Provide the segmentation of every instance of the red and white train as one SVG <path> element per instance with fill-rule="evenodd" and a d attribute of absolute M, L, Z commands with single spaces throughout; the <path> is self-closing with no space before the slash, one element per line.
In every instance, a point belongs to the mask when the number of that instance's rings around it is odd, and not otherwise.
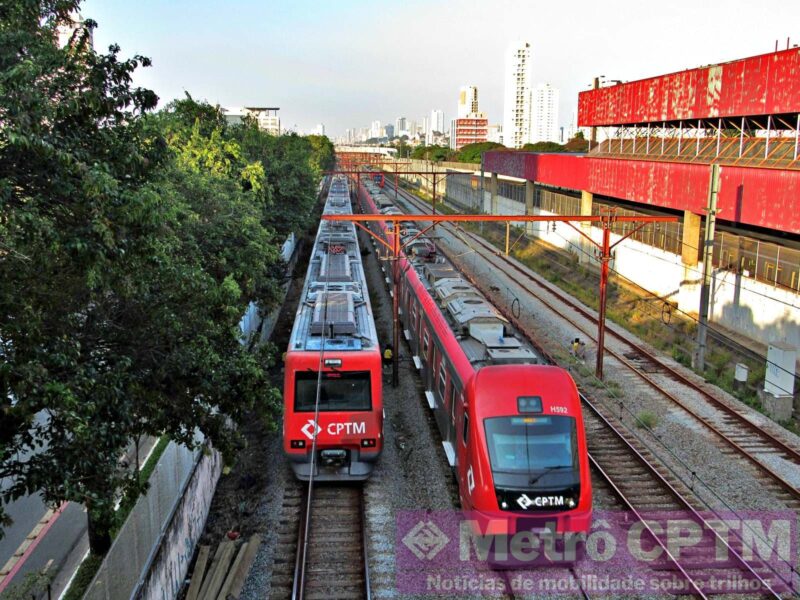
<path fill-rule="evenodd" d="M 369 476 L 382 450 L 383 440 L 382 370 L 381 355 L 355 228 L 351 222 L 321 221 L 314 245 L 285 360 L 283 439 L 283 447 L 297 478 L 308 481 L 314 464 L 314 480 L 364 480 Z M 326 214 L 348 214 L 352 212 L 348 181 L 341 175 L 332 178 L 324 210 Z"/>
<path fill-rule="evenodd" d="M 420 225 L 405 221 L 400 228 L 401 239 L 409 243 L 399 261 L 400 273 L 398 294 L 403 332 L 412 349 L 414 361 L 424 380 L 427 402 L 434 413 L 448 459 L 455 471 L 463 509 L 477 519 L 484 533 L 507 534 L 539 527 L 554 528 L 560 533 L 586 533 L 591 527 L 592 493 L 586 441 L 578 391 L 572 377 L 562 368 L 540 364 L 539 356 L 529 344 L 468 280 L 443 257 L 437 255 L 430 240 L 418 236 Z M 359 186 L 359 201 L 365 213 L 400 214 L 399 209 L 387 206 L 387 198 L 371 181 Z M 375 229 L 391 245 L 392 223 L 378 222 Z"/>

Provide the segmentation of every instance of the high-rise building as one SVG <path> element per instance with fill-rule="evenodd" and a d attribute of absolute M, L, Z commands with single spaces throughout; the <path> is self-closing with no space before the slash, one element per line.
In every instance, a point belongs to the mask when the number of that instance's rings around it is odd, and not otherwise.
<path fill-rule="evenodd" d="M 429 118 L 426 116 L 421 116 L 419 119 L 419 133 L 424 134 L 422 135 L 427 135 L 429 128 L 430 123 L 429 122 Z"/>
<path fill-rule="evenodd" d="M 479 112 L 478 105 L 478 90 L 476 86 L 473 86 L 461 86 L 459 93 L 459 98 L 457 112 L 457 118 L 462 118 L 471 113 L 475 113 Z"/>
<path fill-rule="evenodd" d="M 346 143 L 350 144 L 354 142 L 355 140 L 354 130 L 350 128 L 347 128 L 345 134 L 345 139 Z"/>
<path fill-rule="evenodd" d="M 65 20 L 60 22 L 56 29 L 56 34 L 58 46 L 62 48 L 70 44 L 75 44 L 79 43 L 83 35 L 87 35 L 87 49 L 93 49 L 93 29 L 85 27 L 85 21 L 82 17 L 80 11 L 72 11 Z"/>
<path fill-rule="evenodd" d="M 382 133 L 381 122 L 380 120 L 372 121 L 371 126 L 369 132 L 369 138 L 378 138 L 382 137 Z"/>
<path fill-rule="evenodd" d="M 230 108 L 221 108 L 224 117 L 229 124 L 238 124 L 247 116 L 255 118 L 257 124 L 260 129 L 274 135 L 281 135 L 281 128 L 280 119 L 278 115 L 279 108 L 275 107 L 234 107 Z"/>
<path fill-rule="evenodd" d="M 313 135 L 324 136 L 325 134 L 325 128 L 324 124 L 320 123 L 315 126 L 315 127 L 313 131 Z"/>
<path fill-rule="evenodd" d="M 493 142 L 502 144 L 504 143 L 503 136 L 503 130 L 502 125 L 498 124 L 489 124 L 487 132 L 487 142 Z"/>
<path fill-rule="evenodd" d="M 418 126 L 417 121 L 411 119 L 408 123 L 408 128 L 409 136 L 411 137 L 415 136 L 418 132 Z"/>
<path fill-rule="evenodd" d="M 395 129 L 393 125 L 391 124 L 387 124 L 384 129 L 385 133 L 385 138 L 386 136 L 389 140 L 393 138 L 395 134 Z"/>
<path fill-rule="evenodd" d="M 437 109 L 432 109 L 430 115 L 430 120 L 426 132 L 426 144 L 433 144 L 434 134 L 435 133 L 443 134 L 445 132 L 444 119 L 444 111 Z"/>
<path fill-rule="evenodd" d="M 400 136 L 403 135 L 403 132 L 408 132 L 408 125 L 406 117 L 397 117 L 395 125 L 395 129 L 396 135 Z"/>
<path fill-rule="evenodd" d="M 531 132 L 531 141 L 532 143 L 549 141 L 554 142 L 559 142 L 558 116 L 559 94 L 559 90 L 548 83 L 539 83 L 535 89 L 533 95 L 533 114 Z"/>
<path fill-rule="evenodd" d="M 510 148 L 519 148 L 530 141 L 532 117 L 532 97 L 531 90 L 532 66 L 530 44 L 522 40 L 511 44 L 506 53 L 505 62 L 504 105 L 504 121 L 503 128 L 504 144 Z"/>

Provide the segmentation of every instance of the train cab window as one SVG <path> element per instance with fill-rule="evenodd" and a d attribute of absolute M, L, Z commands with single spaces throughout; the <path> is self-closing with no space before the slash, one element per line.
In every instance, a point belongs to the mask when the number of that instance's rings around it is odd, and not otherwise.
<path fill-rule="evenodd" d="M 443 403 L 446 399 L 446 384 L 447 380 L 446 373 L 446 369 L 444 368 L 444 364 L 442 364 L 439 375 L 438 387 L 439 395 Z"/>
<path fill-rule="evenodd" d="M 465 411 L 464 415 L 463 428 L 463 442 L 465 446 L 468 442 L 469 422 L 469 417 L 467 413 Z"/>
<path fill-rule="evenodd" d="M 319 394 L 319 412 L 344 411 L 371 411 L 371 387 L 370 374 L 367 370 L 363 372 L 323 372 Z M 318 372 L 296 372 L 294 408 L 296 412 L 314 412 L 317 396 Z"/>
<path fill-rule="evenodd" d="M 521 416 L 519 417 L 499 417 L 487 418 L 484 423 L 491 464 L 494 471 L 505 472 L 522 472 L 529 473 L 551 469 L 577 469 L 578 462 L 577 431 L 575 418 L 566 416 Z"/>

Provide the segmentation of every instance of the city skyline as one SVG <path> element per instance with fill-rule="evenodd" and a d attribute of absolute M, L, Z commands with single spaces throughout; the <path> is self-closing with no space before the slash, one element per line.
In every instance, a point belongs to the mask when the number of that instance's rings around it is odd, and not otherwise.
<path fill-rule="evenodd" d="M 450 52 L 443 36 L 412 36 L 409 27 L 376 28 L 366 2 L 349 1 L 328 5 L 302 1 L 288 5 L 250 0 L 236 3 L 240 10 L 220 11 L 216 4 L 203 0 L 189 4 L 181 0 L 168 4 L 147 0 L 134 5 L 118 0 L 90 0 L 82 5 L 82 15 L 98 22 L 94 43 L 100 50 L 119 42 L 124 57 L 139 54 L 153 58 L 153 67 L 136 71 L 135 83 L 155 90 L 164 104 L 189 92 L 193 97 L 226 106 L 280 105 L 283 125 L 309 132 L 320 122 L 331 137 L 343 137 L 346 128 L 359 127 L 377 118 L 391 123 L 401 114 L 412 120 L 429 113 L 432 107 L 444 107 L 446 124 L 454 110 L 452 96 L 466 81 L 481 89 L 481 106 L 492 124 L 503 121 L 503 52 L 512 39 L 528 39 L 534 57 L 533 83 L 548 82 L 560 91 L 560 126 L 569 126 L 568 118 L 575 111 L 578 92 L 587 88 L 596 75 L 627 81 L 773 51 L 776 38 L 784 48 L 793 23 L 800 20 L 800 5 L 768 0 L 760 4 L 760 13 L 767 22 L 778 23 L 767 33 L 754 33 L 750 24 L 736 16 L 750 6 L 743 1 L 702 3 L 676 2 L 659 13 L 659 29 L 644 26 L 654 16 L 641 14 L 640 5 L 632 1 L 617 2 L 613 11 L 589 2 L 570 1 L 556 5 L 529 6 L 503 1 L 490 5 L 472 0 L 460 3 L 454 14 L 451 3 L 411 1 L 382 7 L 381 18 L 388 22 L 405 23 L 415 11 L 425 10 L 427 28 L 434 32 L 459 27 L 462 39 L 470 39 L 469 52 Z M 329 23 L 348 23 L 345 32 Z M 581 36 L 570 34 L 572 27 L 581 27 Z M 395 65 L 389 77 L 386 65 Z"/>

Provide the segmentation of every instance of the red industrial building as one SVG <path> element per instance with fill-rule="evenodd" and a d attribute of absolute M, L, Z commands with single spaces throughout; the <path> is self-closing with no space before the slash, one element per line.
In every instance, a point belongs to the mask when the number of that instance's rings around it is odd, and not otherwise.
<path fill-rule="evenodd" d="M 598 211 L 598 204 L 612 204 L 634 212 L 665 212 L 684 216 L 672 242 L 652 243 L 655 252 L 665 251 L 678 258 L 673 266 L 684 268 L 657 291 L 676 300 L 686 310 L 698 312 L 697 295 L 690 288 L 696 283 L 702 245 L 703 217 L 707 212 L 711 164 L 721 165 L 713 264 L 718 279 L 738 288 L 729 294 L 720 286 L 716 306 L 712 297 L 711 319 L 762 342 L 778 339 L 800 346 L 800 298 L 800 161 L 800 49 L 795 48 L 587 91 L 579 95 L 578 124 L 603 140 L 586 155 L 545 154 L 499 151 L 485 153 L 483 167 L 488 176 L 492 212 L 503 212 L 503 176 L 521 179 L 526 212 L 561 212 L 569 208 L 587 215 Z M 642 258 L 633 270 L 659 270 Z M 555 199 L 565 198 L 557 210 Z"/>

